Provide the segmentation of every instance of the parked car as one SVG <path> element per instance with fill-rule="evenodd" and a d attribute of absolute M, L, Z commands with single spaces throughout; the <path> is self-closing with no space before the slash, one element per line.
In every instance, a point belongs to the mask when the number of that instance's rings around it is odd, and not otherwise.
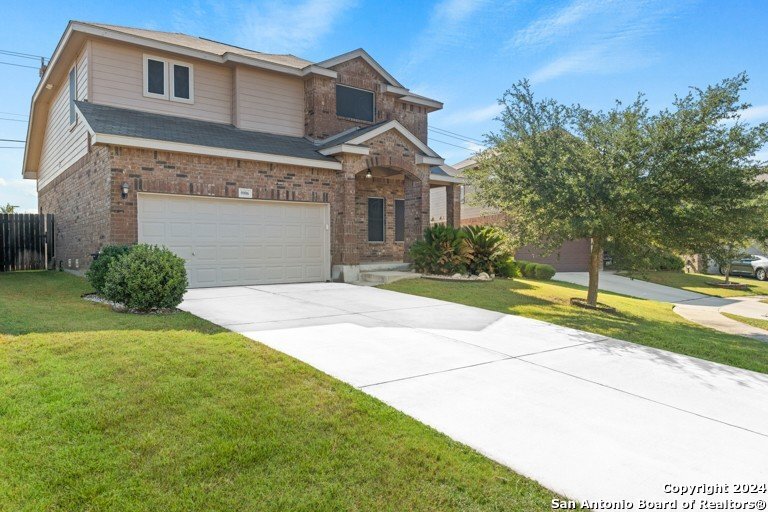
<path fill-rule="evenodd" d="M 747 255 L 742 258 L 733 260 L 731 263 L 730 275 L 741 275 L 754 277 L 761 281 L 765 281 L 768 277 L 768 257 L 759 255 Z M 719 269 L 720 274 L 724 276 L 726 268 L 722 266 Z"/>

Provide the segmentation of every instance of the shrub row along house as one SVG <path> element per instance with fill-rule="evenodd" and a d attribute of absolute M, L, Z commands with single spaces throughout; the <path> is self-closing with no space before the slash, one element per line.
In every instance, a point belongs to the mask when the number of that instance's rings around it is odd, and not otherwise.
<path fill-rule="evenodd" d="M 70 21 L 33 96 L 23 171 L 24 178 L 37 180 L 40 212 L 56 214 L 57 262 L 66 269 L 84 270 L 103 245 L 140 243 L 163 244 L 185 259 L 191 287 L 357 279 L 361 263 L 403 262 L 409 246 L 421 236 L 430 219 L 430 188 L 439 187 L 446 195 L 448 225 L 460 225 L 459 178 L 439 172 L 444 160 L 427 145 L 427 114 L 442 108 L 442 103 L 410 92 L 361 48 L 321 62 L 310 62 L 291 55 L 265 54 L 189 35 Z"/>

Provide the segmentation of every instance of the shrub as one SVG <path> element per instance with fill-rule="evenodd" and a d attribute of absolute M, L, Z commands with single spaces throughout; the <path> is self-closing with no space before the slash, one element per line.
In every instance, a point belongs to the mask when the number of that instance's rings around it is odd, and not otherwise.
<path fill-rule="evenodd" d="M 531 279 L 545 280 L 549 280 L 556 274 L 556 270 L 553 266 L 546 264 L 536 263 L 524 261 L 517 261 L 517 263 L 520 268 L 521 273 L 523 277 Z"/>
<path fill-rule="evenodd" d="M 534 274 L 535 278 L 539 280 L 550 280 L 556 274 L 556 270 L 553 266 L 546 264 L 535 264 Z"/>
<path fill-rule="evenodd" d="M 451 274 L 465 271 L 471 255 L 471 250 L 466 239 L 466 235 L 462 230 L 440 224 L 425 229 L 423 240 L 413 243 L 409 251 L 415 269 L 419 272 L 433 274 Z"/>
<path fill-rule="evenodd" d="M 141 244 L 135 246 L 131 251 L 113 260 L 110 264 L 106 276 L 104 288 L 104 295 L 108 300 L 123 304 L 128 308 L 143 311 L 162 308 L 173 308 L 181 302 L 188 283 L 183 260 L 164 247 Z"/>
<path fill-rule="evenodd" d="M 506 277 L 510 278 L 521 277 L 522 275 L 519 264 L 515 261 L 513 257 L 508 257 L 500 263 L 498 267 L 497 274 L 502 277 Z"/>
<path fill-rule="evenodd" d="M 99 294 L 103 294 L 105 281 L 107 272 L 111 263 L 116 259 L 132 250 L 133 246 L 127 245 L 106 245 L 100 251 L 98 257 L 94 260 L 89 269 L 86 273 L 86 277 L 94 288 Z"/>
<path fill-rule="evenodd" d="M 465 233 L 467 242 L 471 251 L 467 269 L 472 274 L 477 274 L 484 272 L 491 274 L 499 273 L 499 267 L 506 262 L 510 255 L 506 248 L 506 237 L 500 228 L 492 226 L 467 226 L 462 229 Z"/>

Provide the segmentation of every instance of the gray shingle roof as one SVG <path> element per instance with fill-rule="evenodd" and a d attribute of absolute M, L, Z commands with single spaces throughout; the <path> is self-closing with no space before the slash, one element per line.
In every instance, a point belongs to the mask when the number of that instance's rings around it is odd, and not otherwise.
<path fill-rule="evenodd" d="M 341 144 L 358 137 L 375 129 L 391 121 L 385 120 L 363 128 L 358 128 L 338 137 L 334 137 L 320 145 L 318 149 L 323 149 Z"/>
<path fill-rule="evenodd" d="M 93 131 L 98 134 L 107 134 L 236 150 L 248 151 L 331 162 L 337 162 L 333 158 L 322 155 L 317 151 L 318 147 L 305 138 L 242 130 L 230 125 L 138 111 L 77 101 L 76 105 Z"/>

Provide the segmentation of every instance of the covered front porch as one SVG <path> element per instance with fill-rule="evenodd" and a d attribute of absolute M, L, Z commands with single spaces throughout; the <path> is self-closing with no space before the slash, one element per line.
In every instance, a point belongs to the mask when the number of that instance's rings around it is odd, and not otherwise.
<path fill-rule="evenodd" d="M 359 280 L 361 268 L 408 263 L 408 250 L 413 243 L 421 238 L 430 221 L 430 188 L 444 186 L 451 199 L 452 224 L 460 224 L 459 189 L 455 177 L 434 175 L 431 170 L 443 162 L 441 158 L 398 124 L 390 123 L 387 130 L 371 130 L 372 137 L 360 140 L 341 142 L 332 148 L 334 156 L 340 160 L 343 168 L 337 177 L 337 184 L 331 217 L 332 241 L 332 278 L 337 281 L 351 282 Z"/>

